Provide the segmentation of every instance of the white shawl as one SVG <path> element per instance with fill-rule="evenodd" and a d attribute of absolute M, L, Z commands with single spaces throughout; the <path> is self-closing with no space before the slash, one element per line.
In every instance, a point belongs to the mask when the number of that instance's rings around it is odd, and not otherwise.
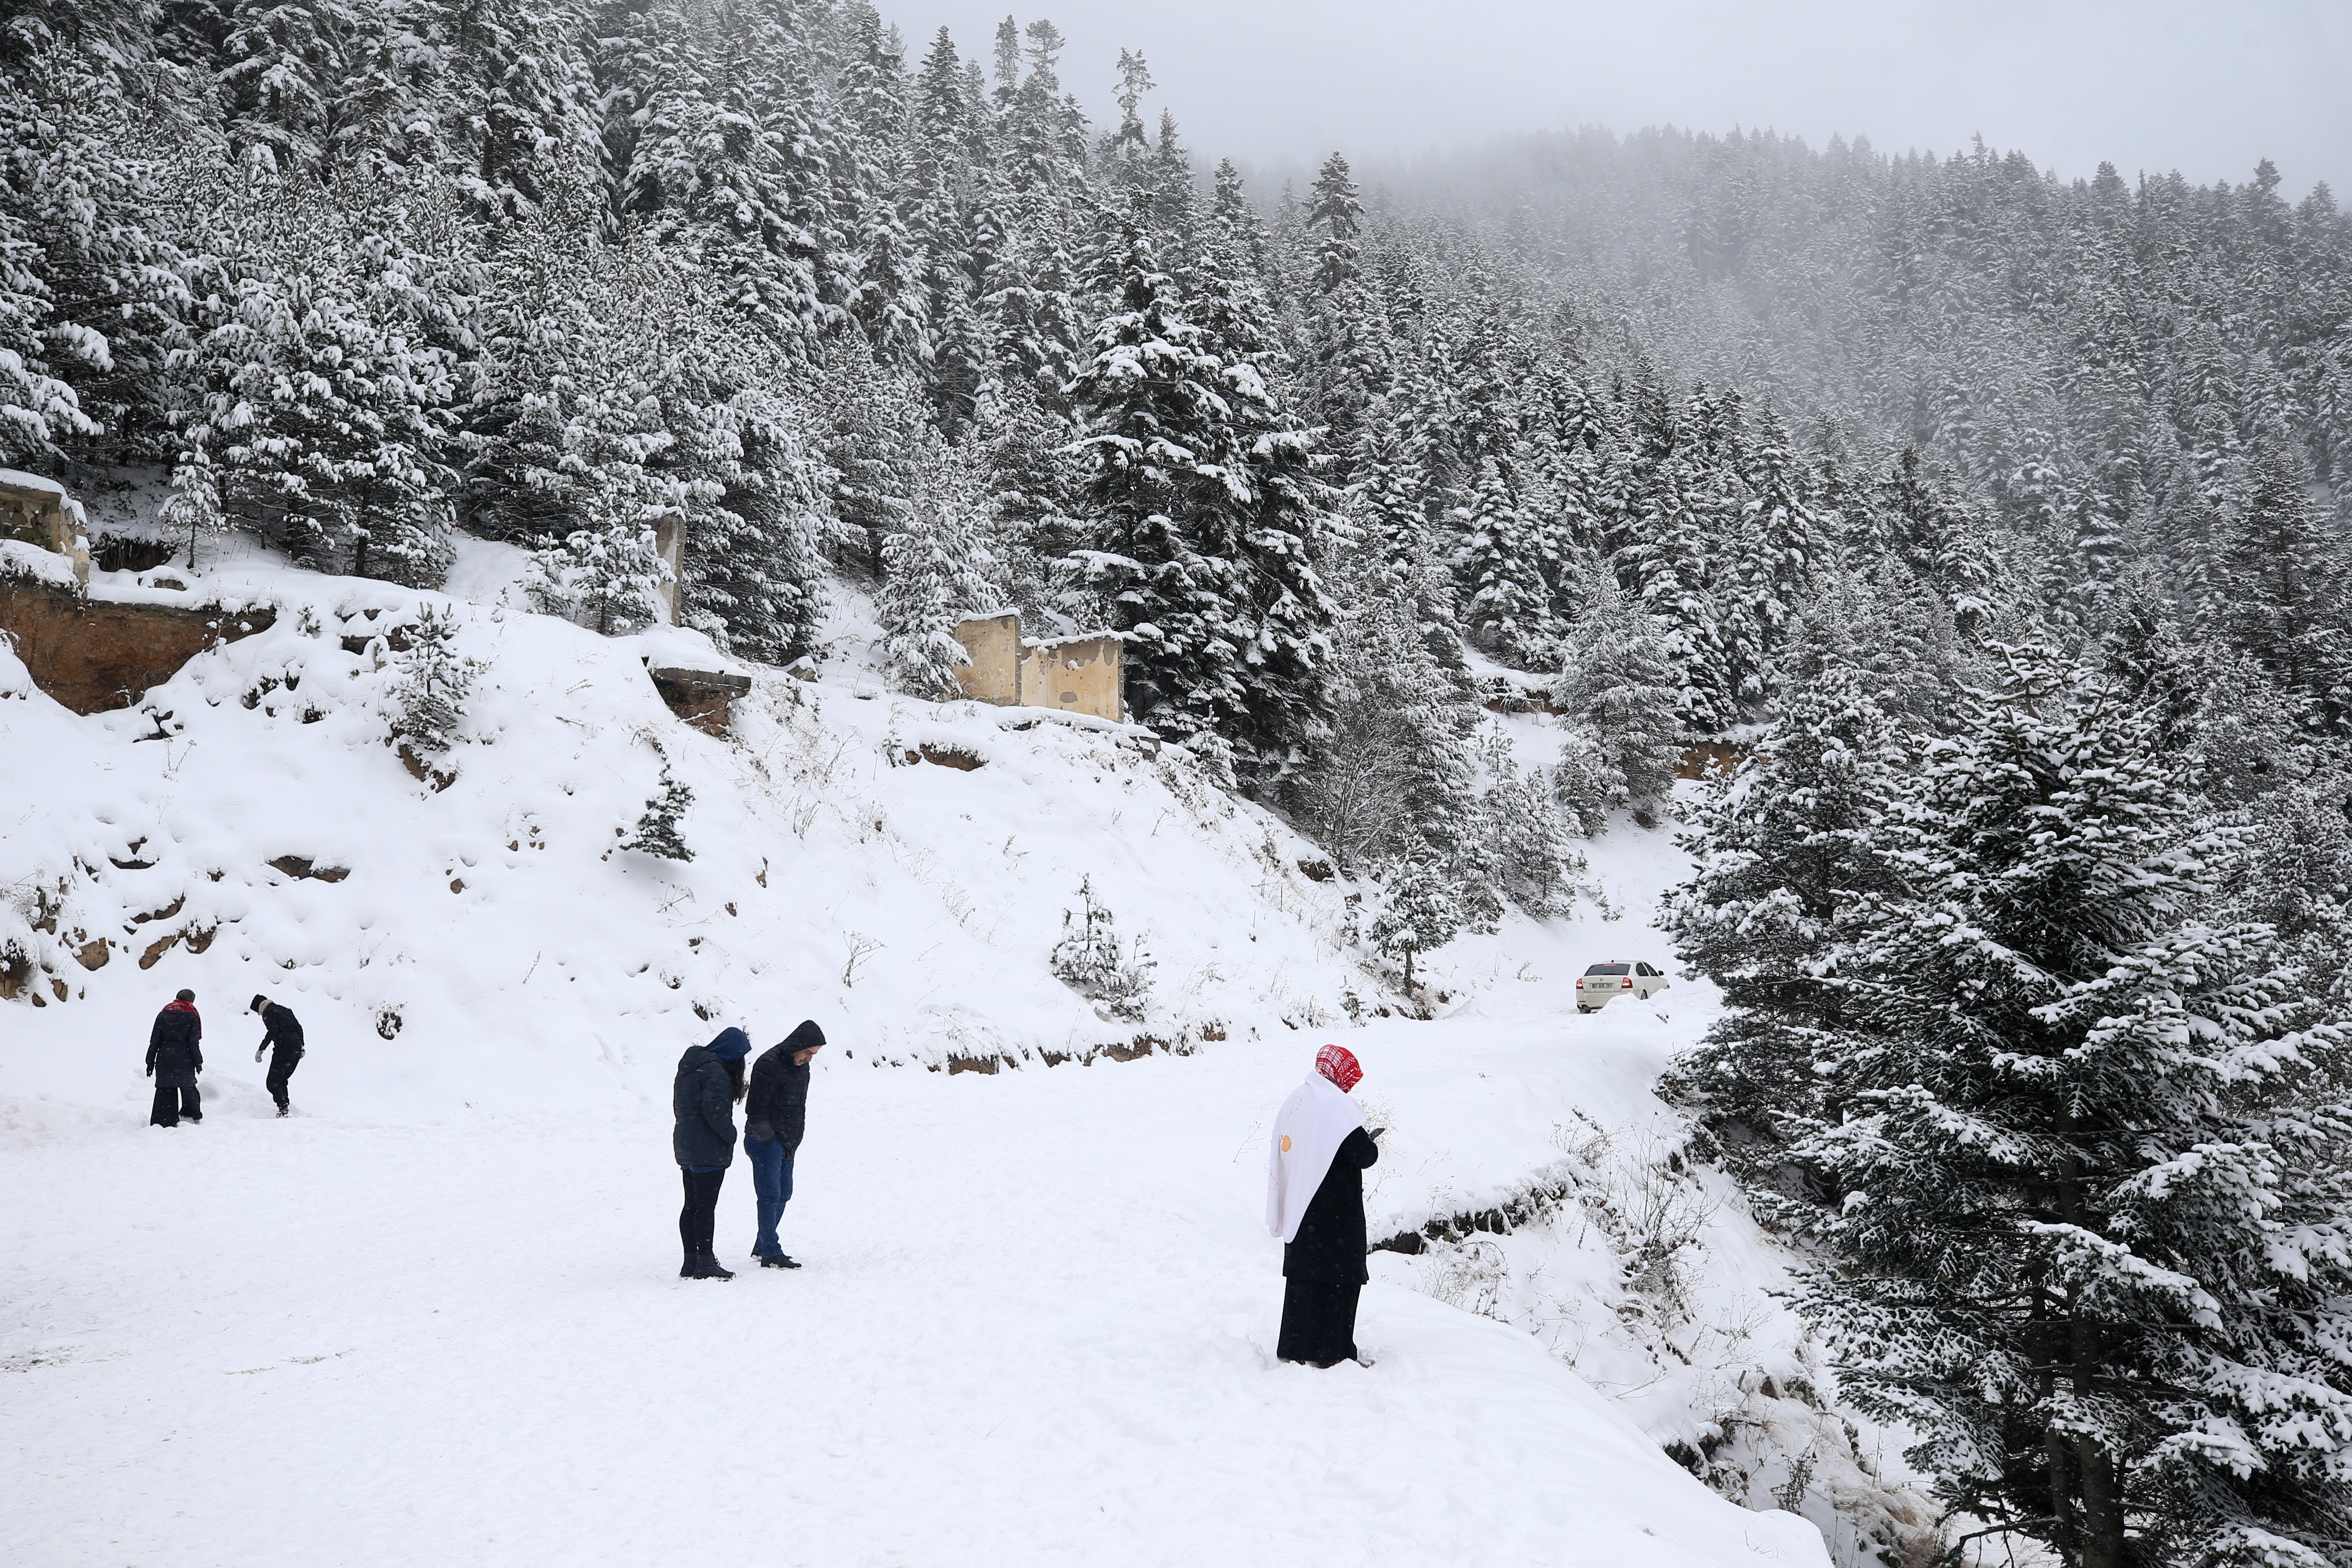
<path fill-rule="evenodd" d="M 1352 1097 L 1318 1074 L 1313 1074 L 1286 1100 L 1277 1115 L 1270 1139 L 1266 1219 L 1268 1231 L 1287 1244 L 1295 1239 L 1305 1212 L 1320 1185 L 1340 1144 L 1365 1122 L 1361 1107 Z"/>

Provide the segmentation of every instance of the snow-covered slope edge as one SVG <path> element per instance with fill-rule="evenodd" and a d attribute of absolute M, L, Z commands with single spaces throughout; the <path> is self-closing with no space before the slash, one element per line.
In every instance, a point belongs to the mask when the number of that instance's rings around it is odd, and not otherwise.
<path fill-rule="evenodd" d="M 664 1085 L 677 1049 L 719 1018 L 780 1031 L 803 1015 L 824 1015 L 862 1060 L 1040 1059 L 1337 1017 L 1355 975 L 1339 951 L 1342 892 L 1300 872 L 1317 852 L 1265 814 L 1206 786 L 1179 755 L 1155 760 L 1135 732 L 1019 711 L 856 696 L 764 671 L 736 711 L 732 743 L 698 733 L 666 710 L 645 672 L 642 639 L 604 639 L 561 621 L 346 580 L 278 572 L 261 585 L 283 608 L 270 630 L 204 655 L 132 709 L 82 720 L 48 702 L 0 650 L 0 753 L 11 757 L 13 820 L 0 844 L 0 938 L 39 974 L 9 1013 L 0 1063 L 15 1090 L 127 1108 L 145 1020 L 173 988 L 192 986 L 215 1016 L 264 990 L 295 1006 L 331 1049 L 305 1068 L 305 1101 L 322 1113 L 418 1114 L 469 1104 L 518 1106 Z M 387 742 L 395 668 L 373 643 L 423 605 L 450 605 L 463 620 L 459 649 L 483 664 L 445 788 L 413 778 Z M 1083 879 L 1156 960 L 1151 1009 L 1139 1025 L 1111 1022 L 1051 975 L 1045 963 Z M 622 848 L 667 767 L 695 793 L 684 826 L 690 864 Z M 919 761 L 924 747 L 983 762 L 971 772 Z"/>
<path fill-rule="evenodd" d="M 1633 1391 L 1617 1365 L 1463 1295 L 1438 1256 L 1379 1260 L 1360 1336 L 1378 1368 L 1318 1377 L 1271 1362 L 1279 1251 L 1259 1230 L 1264 1118 L 1369 982 L 1346 950 L 1347 889 L 1302 871 L 1314 847 L 1119 731 L 983 708 L 934 707 L 762 673 L 727 743 L 680 726 L 656 700 L 638 644 L 462 601 L 462 651 L 485 663 L 446 789 L 411 776 L 387 744 L 390 678 L 371 640 L 438 597 L 251 566 L 207 584 L 279 604 L 271 629 L 203 657 L 131 710 L 82 720 L 49 704 L 1 654 L 0 756 L 14 760 L 0 872 L 39 991 L 0 1005 L 0 1187 L 18 1195 L 0 1331 L 9 1411 L 0 1489 L 45 1500 L 0 1527 L 4 1554 L 70 1561 L 134 1542 L 146 1561 L 512 1561 L 632 1562 L 695 1531 L 733 1550 L 773 1540 L 778 1476 L 802 1562 L 1154 1562 L 1792 1563 L 1825 1562 L 1811 1526 L 1710 1497 L 1662 1452 L 1709 1412 L 1695 1379 Z M 1663 1111 L 1646 1086 L 1709 1003 L 1579 1021 L 1562 1005 L 1580 952 L 1655 938 L 1593 918 L 1462 942 L 1440 964 L 1451 1016 L 1351 1029 L 1374 1118 L 1396 1128 L 1370 1197 L 1376 1233 L 1488 1205 L 1592 1151 L 1560 1133 L 1599 1124 L 1633 1148 Z M 821 1016 L 844 1053 L 824 1063 L 793 1223 L 803 1276 L 753 1275 L 722 1295 L 670 1279 L 666 1085 L 678 1047 L 739 1017 L 763 1036 Z M 1157 959 L 1152 1012 L 1139 1025 L 1105 1020 L 1045 963 L 1083 877 Z M 211 1027 L 207 1123 L 177 1135 L 145 1129 L 139 1056 L 154 1006 L 181 984 L 200 992 Z M 257 989 L 295 1005 L 313 1037 L 290 1124 L 269 1121 L 240 1005 Z M 618 849 L 667 766 L 695 791 L 687 864 Z M 1613 910 L 1638 912 L 1668 868 L 1653 835 L 1596 857 Z M 1614 1314 L 1616 1256 L 1602 1246 L 1551 1268 Z M 1048 1068 L 1145 1034 L 1197 1055 Z M 103 1477 L 129 1463 L 171 1507 L 129 1506 Z M 906 758 L 928 746 L 986 760 L 970 772 Z M 730 1237 L 749 1210 L 740 1172 L 720 1214 Z M 1002 1058 L 992 1078 L 919 1070 Z M 691 1500 L 649 1479 L 703 1471 Z M 1741 1296 L 1774 1264 L 1718 1281 Z M 774 1380 L 738 1375 L 740 1346 Z"/>

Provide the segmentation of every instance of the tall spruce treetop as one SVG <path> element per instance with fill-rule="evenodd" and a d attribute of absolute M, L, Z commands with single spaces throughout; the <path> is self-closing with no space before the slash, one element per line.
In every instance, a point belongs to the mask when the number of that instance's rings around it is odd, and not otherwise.
<path fill-rule="evenodd" d="M 1251 637 L 1242 622 L 1242 599 L 1234 556 L 1245 510 L 1255 498 L 1234 424 L 1223 365 L 1183 314 L 1172 278 L 1162 270 L 1144 224 L 1131 215 L 1119 220 L 1118 251 L 1099 285 L 1116 307 L 1094 335 L 1091 358 L 1074 380 L 1071 393 L 1087 423 L 1076 448 L 1089 467 L 1083 499 L 1099 531 L 1096 543 L 1076 553 L 1072 563 L 1111 606 L 1116 629 L 1129 636 L 1139 658 L 1129 688 L 1139 718 L 1177 738 L 1219 731 L 1243 706 L 1242 667 Z"/>
<path fill-rule="evenodd" d="M 1313 283 L 1318 292 L 1330 293 L 1361 279 L 1359 242 L 1362 228 L 1362 207 L 1345 157 L 1334 152 L 1323 164 L 1313 185 L 1307 217 L 1307 226 L 1316 231 Z"/>

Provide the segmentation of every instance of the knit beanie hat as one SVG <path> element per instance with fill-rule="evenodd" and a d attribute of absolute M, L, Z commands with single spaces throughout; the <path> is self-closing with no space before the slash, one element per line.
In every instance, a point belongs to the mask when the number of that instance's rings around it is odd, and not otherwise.
<path fill-rule="evenodd" d="M 195 1000 L 194 993 L 189 989 L 182 989 L 177 993 L 176 1000 L 184 1003 L 193 1004 Z"/>
<path fill-rule="evenodd" d="M 259 994 L 256 994 L 249 1005 L 249 1011 L 259 1012 L 268 1005 L 266 997 Z"/>
<path fill-rule="evenodd" d="M 722 1060 L 738 1060 L 747 1056 L 751 1048 L 751 1039 L 741 1028 L 730 1026 L 710 1042 L 707 1048 Z"/>

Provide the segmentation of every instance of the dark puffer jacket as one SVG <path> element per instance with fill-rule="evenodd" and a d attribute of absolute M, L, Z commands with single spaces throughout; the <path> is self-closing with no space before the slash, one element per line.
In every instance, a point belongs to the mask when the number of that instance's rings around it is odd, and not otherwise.
<path fill-rule="evenodd" d="M 176 1001 L 168 1005 L 159 1013 L 152 1028 L 145 1063 L 158 1088 L 194 1089 L 204 1064 L 200 1046 L 202 1032 L 200 1016 L 193 1005 Z"/>
<path fill-rule="evenodd" d="M 780 1142 L 785 1157 L 793 1156 L 803 1141 L 811 1070 L 807 1065 L 795 1065 L 793 1058 L 799 1051 L 826 1044 L 822 1030 L 814 1021 L 804 1021 L 785 1040 L 761 1055 L 752 1068 L 746 1104 L 746 1139 Z"/>
<path fill-rule="evenodd" d="M 705 1045 L 689 1047 L 680 1058 L 674 1081 L 673 1102 L 674 1118 L 673 1150 L 676 1163 L 682 1167 L 724 1168 L 731 1164 L 738 1135 L 732 1118 L 732 1086 L 724 1061 Z"/>
<path fill-rule="evenodd" d="M 302 1026 L 290 1009 L 278 1004 L 265 1003 L 260 1016 L 265 1026 L 265 1037 L 261 1044 L 299 1058 L 304 1052 L 305 1043 Z"/>

